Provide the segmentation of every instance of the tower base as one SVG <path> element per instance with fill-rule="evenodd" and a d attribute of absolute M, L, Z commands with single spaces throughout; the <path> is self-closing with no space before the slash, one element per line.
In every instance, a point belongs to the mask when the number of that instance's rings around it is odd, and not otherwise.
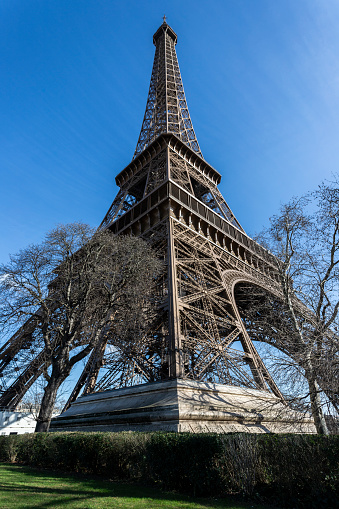
<path fill-rule="evenodd" d="M 283 405 L 279 399 L 265 391 L 187 380 L 178 379 L 94 393 L 80 397 L 62 414 L 52 420 L 50 431 L 141 431 L 208 432 L 226 433 L 230 432 L 275 433 L 316 433 L 315 427 L 311 417 L 300 414 Z"/>

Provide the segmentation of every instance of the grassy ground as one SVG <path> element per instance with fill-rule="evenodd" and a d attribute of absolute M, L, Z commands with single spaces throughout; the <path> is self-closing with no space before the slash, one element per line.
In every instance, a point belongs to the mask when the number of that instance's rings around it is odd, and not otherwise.
<path fill-rule="evenodd" d="M 107 508 L 138 509 L 211 509 L 215 508 L 236 509 L 267 509 L 267 506 L 224 499 L 215 500 L 211 499 L 195 499 L 171 493 L 165 493 L 153 488 L 75 476 L 25 467 L 17 465 L 0 464 L 0 509 L 7 509 L 103 509 Z"/>

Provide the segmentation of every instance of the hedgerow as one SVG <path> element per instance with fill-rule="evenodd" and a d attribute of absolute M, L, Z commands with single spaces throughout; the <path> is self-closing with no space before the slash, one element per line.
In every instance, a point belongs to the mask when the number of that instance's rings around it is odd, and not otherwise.
<path fill-rule="evenodd" d="M 45 468 L 99 475 L 115 479 L 156 483 L 166 489 L 202 496 L 230 494 L 242 494 L 259 500 L 272 502 L 281 506 L 302 508 L 339 507 L 339 436 L 252 434 L 241 433 L 229 434 L 142 433 L 136 432 L 106 433 L 76 433 L 46 433 L 5 436 L 0 436 L 0 461 L 18 463 Z"/>

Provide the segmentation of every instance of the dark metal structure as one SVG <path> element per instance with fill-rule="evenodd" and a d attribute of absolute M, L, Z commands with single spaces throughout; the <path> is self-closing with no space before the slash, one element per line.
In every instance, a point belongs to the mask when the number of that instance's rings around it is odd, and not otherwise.
<path fill-rule="evenodd" d="M 258 354 L 240 316 L 235 297 L 235 286 L 239 283 L 248 283 L 259 286 L 274 294 L 279 295 L 278 277 L 274 257 L 245 233 L 218 189 L 221 175 L 204 160 L 190 119 L 175 48 L 177 36 L 165 20 L 152 38 L 156 49 L 146 109 L 139 138 L 132 162 L 116 176 L 116 182 L 120 189 L 100 227 L 110 229 L 114 235 L 137 235 L 151 243 L 166 264 L 166 270 L 158 288 L 159 308 L 143 338 L 132 345 L 120 344 L 118 339 L 111 339 L 108 331 L 102 334 L 102 340 L 92 352 L 66 406 L 80 394 L 168 379 L 185 379 L 218 383 L 267 391 L 282 399 L 282 395 Z M 31 385 L 41 374 L 44 368 L 44 355 L 41 351 L 28 365 L 11 386 L 6 388 L 0 396 L 0 407 L 15 408 Z M 31 347 L 34 322 L 29 322 L 0 349 L 0 369 L 2 374 L 15 365 L 17 356 Z"/>

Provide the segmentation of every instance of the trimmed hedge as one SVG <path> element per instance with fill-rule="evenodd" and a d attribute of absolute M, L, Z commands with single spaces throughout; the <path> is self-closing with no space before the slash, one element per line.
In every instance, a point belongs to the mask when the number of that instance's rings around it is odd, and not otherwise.
<path fill-rule="evenodd" d="M 102 475 L 110 478 L 159 483 L 163 488 L 201 496 L 206 495 L 241 494 L 287 507 L 313 508 L 324 507 L 339 508 L 339 436 L 252 434 L 241 433 L 220 435 L 212 434 L 139 433 L 135 432 L 107 433 L 47 433 L 5 436 L 0 436 L 0 462 L 16 462 L 39 467 Z"/>

